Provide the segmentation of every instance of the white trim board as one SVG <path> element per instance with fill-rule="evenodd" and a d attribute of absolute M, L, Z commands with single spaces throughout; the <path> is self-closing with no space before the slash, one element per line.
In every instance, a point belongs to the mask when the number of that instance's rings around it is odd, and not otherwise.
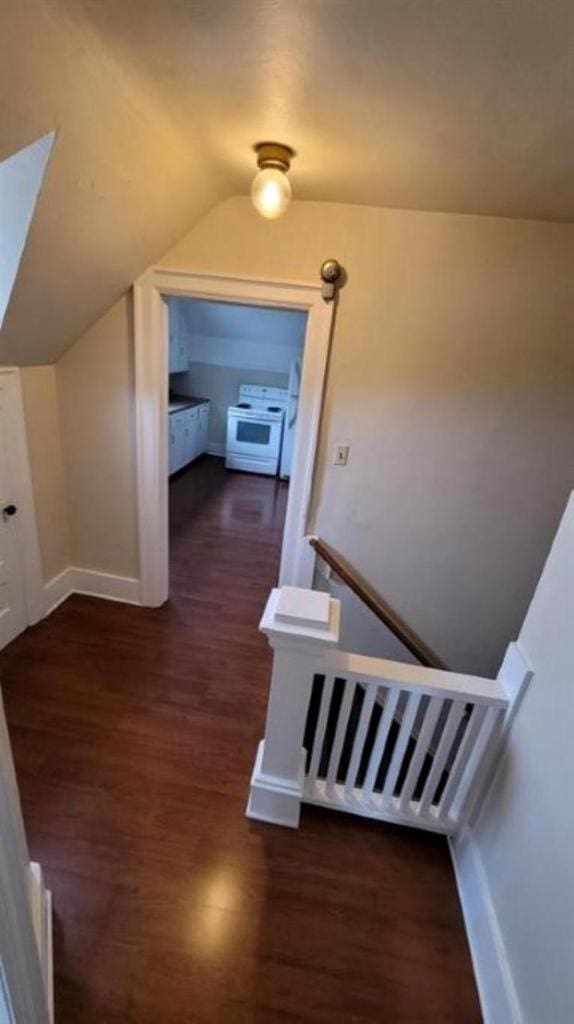
<path fill-rule="evenodd" d="M 225 458 L 226 454 L 226 444 L 219 442 L 208 443 L 207 454 L 217 457 L 221 458 Z"/>
<path fill-rule="evenodd" d="M 42 970 L 50 1020 L 54 1022 L 54 993 L 53 978 L 54 974 L 53 957 L 52 896 L 50 890 L 46 889 L 41 866 L 36 862 L 30 862 L 30 871 L 32 915 Z"/>
<path fill-rule="evenodd" d="M 49 615 L 74 592 L 72 584 L 71 569 L 66 569 L 54 577 L 44 584 L 44 604 L 45 602 L 44 616 Z"/>
<path fill-rule="evenodd" d="M 448 841 L 466 930 L 483 1017 L 485 1024 L 523 1024 L 523 1017 L 511 972 L 507 954 L 480 854 L 473 841 L 471 830 L 466 829 L 458 837 L 449 837 Z"/>
<path fill-rule="evenodd" d="M 45 608 L 44 615 L 48 615 L 52 612 L 68 597 L 75 593 L 87 596 L 94 596 L 109 600 L 138 605 L 141 604 L 140 597 L 140 581 L 134 578 L 126 577 L 73 567 L 69 567 L 44 585 Z"/>
<path fill-rule="evenodd" d="M 167 433 L 168 315 L 165 297 L 172 296 L 300 310 L 307 313 L 307 318 L 298 421 L 294 442 L 293 463 L 283 538 L 280 577 L 280 585 L 311 586 L 314 561 L 309 559 L 305 534 L 309 510 L 334 308 L 334 303 L 326 303 L 322 297 L 320 283 L 270 281 L 199 274 L 177 269 L 151 268 L 134 285 L 134 310 L 138 507 L 139 542 L 142 603 L 147 606 L 159 606 L 167 600 L 169 592 L 168 554 L 168 456 Z"/>
<path fill-rule="evenodd" d="M 46 992 L 45 981 L 49 966 L 49 947 L 46 948 L 45 973 L 37 940 L 33 917 L 34 883 L 22 818 L 17 784 L 1 696 L 0 697 L 0 822 L 2 841 L 0 845 L 0 958 L 5 974 L 5 982 L 10 995 L 14 1019 L 20 1024 L 50 1024 L 48 1003 L 50 996 L 50 988 Z M 46 917 L 44 922 L 47 930 L 49 922 Z"/>

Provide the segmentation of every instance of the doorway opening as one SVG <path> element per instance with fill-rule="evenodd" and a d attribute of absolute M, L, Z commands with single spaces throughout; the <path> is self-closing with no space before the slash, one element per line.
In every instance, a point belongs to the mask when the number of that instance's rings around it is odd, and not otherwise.
<path fill-rule="evenodd" d="M 307 540 L 307 524 L 334 306 L 322 300 L 320 283 L 313 285 L 201 276 L 184 271 L 155 268 L 147 272 L 134 286 L 138 493 L 141 595 L 143 605 L 157 606 L 166 602 L 169 592 L 169 555 L 170 403 L 168 382 L 171 370 L 175 380 L 171 398 L 193 398 L 197 422 L 173 440 L 172 477 L 197 463 L 197 486 L 193 501 L 219 478 L 236 478 L 236 492 L 260 490 L 261 517 L 267 515 L 263 493 L 277 493 L 274 516 L 282 518 L 281 501 L 285 503 L 279 584 L 310 586 L 315 558 Z M 284 421 L 288 409 L 292 359 L 282 361 L 280 370 L 246 365 L 232 368 L 241 373 L 228 375 L 228 399 L 194 403 L 210 396 L 200 394 L 205 372 L 222 377 L 214 352 L 224 361 L 225 345 L 203 334 L 206 310 L 213 316 L 213 305 L 219 306 L 219 316 L 227 323 L 247 306 L 247 314 L 271 317 L 274 312 L 297 313 L 295 320 L 305 327 L 296 415 L 292 436 L 289 487 L 280 484 Z M 195 300 L 196 356 L 192 369 L 180 362 L 179 341 L 169 341 L 177 320 L 175 300 Z M 265 342 L 251 337 L 252 353 L 257 345 L 265 349 Z M 221 501 L 221 515 L 229 514 L 230 502 Z M 260 378 L 256 373 L 280 373 L 280 378 Z M 235 403 L 235 414 L 230 416 L 228 400 Z M 199 463 L 203 464 L 204 481 L 199 481 Z M 200 365 L 209 351 L 212 363 Z M 261 423 L 263 411 L 268 413 L 268 423 Z M 262 473 L 252 473 L 249 467 L 267 470 Z M 271 408 L 253 408 L 261 401 Z M 277 389 L 265 394 L 261 388 Z"/>
<path fill-rule="evenodd" d="M 204 594 L 206 575 L 214 575 L 221 586 L 225 577 L 240 585 L 233 575 L 240 560 L 245 582 L 257 571 L 258 557 L 264 545 L 275 552 L 278 567 L 293 457 L 307 319 L 307 311 L 181 297 L 166 297 L 168 316 L 168 433 L 170 597 L 184 599 L 191 593 Z"/>

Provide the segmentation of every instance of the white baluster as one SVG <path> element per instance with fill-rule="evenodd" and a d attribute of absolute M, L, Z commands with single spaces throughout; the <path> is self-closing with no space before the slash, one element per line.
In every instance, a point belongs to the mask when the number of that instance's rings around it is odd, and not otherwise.
<path fill-rule="evenodd" d="M 465 710 L 465 704 L 461 701 L 453 701 L 436 752 L 433 756 L 433 762 L 432 767 L 424 787 L 419 806 L 419 815 L 423 817 L 429 814 L 432 801 L 443 772 Z"/>
<path fill-rule="evenodd" d="M 450 812 L 449 816 L 459 829 L 464 824 L 472 808 L 473 799 L 476 795 L 478 787 L 482 785 L 487 774 L 491 757 L 498 747 L 502 733 L 505 714 L 504 710 L 493 708 L 488 708 L 482 722 L 480 732 L 472 750 L 468 757 Z"/>
<path fill-rule="evenodd" d="M 367 687 L 364 696 L 351 759 L 345 783 L 345 797 L 348 801 L 352 797 L 364 749 L 378 687 L 372 684 Z"/>
<path fill-rule="evenodd" d="M 354 680 L 346 680 L 344 684 L 344 691 L 338 716 L 336 732 L 330 757 L 327 775 L 325 791 L 327 796 L 332 796 L 337 777 L 337 773 L 341 756 L 343 745 L 351 710 L 355 688 L 355 684 Z"/>
<path fill-rule="evenodd" d="M 409 693 L 403 715 L 388 771 L 385 779 L 381 801 L 381 808 L 385 809 L 392 801 L 394 791 L 413 728 L 416 717 L 422 697 L 414 693 Z"/>
<path fill-rule="evenodd" d="M 399 804 L 399 810 L 403 812 L 407 811 L 423 765 L 425 757 L 429 751 L 429 748 L 443 703 L 440 698 L 432 697 L 429 702 L 419 735 L 416 741 L 416 747 L 413 753 L 407 774 L 402 787 Z"/>
<path fill-rule="evenodd" d="M 483 705 L 477 706 L 475 705 L 461 741 L 453 763 L 449 770 L 449 776 L 437 808 L 437 817 L 443 821 L 447 818 L 453 801 L 478 735 L 489 707 Z"/>
<path fill-rule="evenodd" d="M 372 800 L 374 787 L 382 758 L 400 695 L 401 690 L 389 688 L 386 692 L 383 713 L 378 725 L 374 744 L 371 754 L 362 792 L 364 800 L 368 802 Z"/>
<path fill-rule="evenodd" d="M 329 710 L 330 710 L 334 684 L 334 677 L 328 675 L 324 680 L 322 691 L 320 708 L 315 733 L 313 744 L 313 750 L 308 774 L 307 775 L 307 785 L 312 786 L 316 781 L 320 765 L 325 738 L 325 734 Z"/>
<path fill-rule="evenodd" d="M 320 670 L 320 662 L 325 650 L 338 645 L 340 604 L 326 593 L 291 587 L 285 587 L 272 591 L 260 625 L 274 651 L 274 658 L 264 739 L 259 746 L 251 782 L 247 816 L 261 820 L 298 828 L 303 791 L 306 753 L 302 745 L 306 718 L 314 675 Z"/>

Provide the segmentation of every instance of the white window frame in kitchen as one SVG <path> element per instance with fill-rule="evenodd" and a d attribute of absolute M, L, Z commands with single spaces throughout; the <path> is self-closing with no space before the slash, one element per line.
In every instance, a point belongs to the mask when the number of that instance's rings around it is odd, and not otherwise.
<path fill-rule="evenodd" d="M 305 311 L 307 315 L 300 398 L 281 556 L 280 585 L 311 586 L 314 558 L 307 537 L 308 517 L 331 334 L 334 305 L 322 299 L 320 284 L 272 281 L 199 274 L 179 269 L 151 268 L 134 284 L 134 309 L 138 509 L 141 603 L 148 606 L 159 606 L 167 600 L 169 592 L 168 461 L 167 431 L 168 427 L 167 393 L 169 332 L 167 298 L 171 296 Z"/>

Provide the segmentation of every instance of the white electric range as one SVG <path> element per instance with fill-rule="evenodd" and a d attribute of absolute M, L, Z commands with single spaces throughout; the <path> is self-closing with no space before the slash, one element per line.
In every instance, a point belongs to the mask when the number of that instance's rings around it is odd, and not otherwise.
<path fill-rule="evenodd" d="M 228 408 L 227 423 L 226 468 L 268 475 L 277 475 L 279 469 L 285 412 L 288 402 L 288 390 L 284 388 L 269 387 L 258 385 L 245 384 L 240 386 L 238 403 Z"/>

